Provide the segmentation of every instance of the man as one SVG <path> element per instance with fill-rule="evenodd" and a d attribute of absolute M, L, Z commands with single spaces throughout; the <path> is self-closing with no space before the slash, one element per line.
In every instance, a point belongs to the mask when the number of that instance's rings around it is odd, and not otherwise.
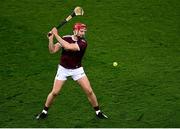
<path fill-rule="evenodd" d="M 62 51 L 60 61 L 54 83 L 52 90 L 49 94 L 45 103 L 44 109 L 43 109 L 41 113 L 36 116 L 36 119 L 43 119 L 47 117 L 48 110 L 51 105 L 52 105 L 53 101 L 60 91 L 64 83 L 67 79 L 68 76 L 71 76 L 75 82 L 76 80 L 79 85 L 80 85 L 86 94 L 88 98 L 88 99 L 95 111 L 97 117 L 100 118 L 109 118 L 104 114 L 103 114 L 99 108 L 99 106 L 95 95 L 92 89 L 89 81 L 88 78 L 85 73 L 81 64 L 81 62 L 87 46 L 86 40 L 84 38 L 85 33 L 87 29 L 85 24 L 80 23 L 76 23 L 73 28 L 73 35 L 69 35 L 65 36 L 62 39 L 58 34 L 57 28 L 53 28 L 50 33 L 51 33 L 51 36 L 47 37 L 49 38 L 49 49 L 50 53 L 55 53 L 59 51 L 62 47 Z M 54 36 L 56 38 L 58 42 L 54 45 L 53 40 Z"/>

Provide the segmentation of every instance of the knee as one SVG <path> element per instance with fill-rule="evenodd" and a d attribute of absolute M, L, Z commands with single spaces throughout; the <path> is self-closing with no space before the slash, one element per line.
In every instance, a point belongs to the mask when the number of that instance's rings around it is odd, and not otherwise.
<path fill-rule="evenodd" d="M 51 93 L 53 97 L 56 97 L 59 93 L 55 91 L 52 91 Z"/>

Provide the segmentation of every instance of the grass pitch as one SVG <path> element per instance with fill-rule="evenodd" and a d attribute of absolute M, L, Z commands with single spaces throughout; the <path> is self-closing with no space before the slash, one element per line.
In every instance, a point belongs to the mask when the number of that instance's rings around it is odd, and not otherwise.
<path fill-rule="evenodd" d="M 0 57 L 0 118 L 0 127 L 34 127 L 38 128 L 43 127 L 70 127 L 68 128 L 83 127 L 96 128 L 101 127 L 105 128 L 146 127 L 146 128 L 155 127 L 163 128 L 168 127 L 180 127 L 180 53 L 180 40 L 179 36 L 180 32 L 180 0 L 145 0 L 81 0 L 72 1 L 50 0 L 3 0 L 0 5 Z M 94 112 L 87 100 L 85 95 L 77 84 L 70 79 L 65 84 L 59 96 L 50 110 L 48 119 L 44 121 L 38 121 L 34 120 L 34 115 L 40 111 L 51 88 L 59 60 L 59 54 L 50 55 L 48 51 L 48 41 L 46 37 L 47 32 L 62 19 L 66 17 L 73 8 L 77 6 L 82 6 L 86 14 L 82 17 L 77 17 L 73 19 L 58 32 L 62 35 L 71 33 L 73 24 L 78 21 L 84 22 L 88 27 L 88 31 L 86 37 L 88 41 L 88 48 L 84 58 L 83 65 L 99 101 L 102 110 L 109 116 L 109 120 L 99 120 L 95 118 Z M 114 61 L 118 62 L 118 66 L 113 68 L 112 64 Z"/>

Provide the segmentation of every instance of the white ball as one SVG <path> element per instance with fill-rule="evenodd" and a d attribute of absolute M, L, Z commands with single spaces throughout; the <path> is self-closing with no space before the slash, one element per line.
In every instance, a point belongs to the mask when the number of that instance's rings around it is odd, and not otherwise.
<path fill-rule="evenodd" d="M 113 62 L 113 66 L 115 67 L 119 64 L 117 62 Z"/>

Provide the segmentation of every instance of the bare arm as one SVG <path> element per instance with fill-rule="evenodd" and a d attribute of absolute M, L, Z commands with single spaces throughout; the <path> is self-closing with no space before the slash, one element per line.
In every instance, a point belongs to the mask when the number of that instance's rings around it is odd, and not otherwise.
<path fill-rule="evenodd" d="M 71 44 L 64 40 L 58 35 L 57 30 L 58 29 L 54 28 L 53 27 L 52 32 L 58 41 L 62 46 L 64 49 L 75 51 L 79 51 L 80 49 L 78 45 L 79 44 L 74 43 L 76 44 L 72 43 L 74 44 Z"/>
<path fill-rule="evenodd" d="M 55 44 L 53 43 L 53 39 L 54 35 L 52 35 L 48 37 L 49 39 L 49 43 L 48 48 L 49 46 L 49 51 L 51 54 L 56 53 L 59 49 L 60 51 L 61 46 L 59 42 Z"/>

